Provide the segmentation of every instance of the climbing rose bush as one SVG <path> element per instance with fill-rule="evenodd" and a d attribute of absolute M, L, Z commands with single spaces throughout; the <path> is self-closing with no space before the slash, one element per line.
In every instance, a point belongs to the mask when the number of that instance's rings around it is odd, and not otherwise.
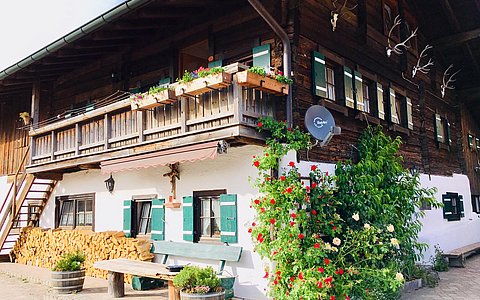
<path fill-rule="evenodd" d="M 349 204 L 342 202 L 346 197 L 338 197 L 341 187 L 339 177 L 323 172 L 313 164 L 309 171 L 310 185 L 305 185 L 302 180 L 296 162 L 289 162 L 287 167 L 277 174 L 279 160 L 290 150 L 303 150 L 310 147 L 310 136 L 296 129 L 289 128 L 286 123 L 266 118 L 258 120 L 258 129 L 271 135 L 261 156 L 253 158 L 253 166 L 258 169 L 258 176 L 254 183 L 262 196 L 252 200 L 252 207 L 256 212 L 256 217 L 248 229 L 255 245 L 255 249 L 264 260 L 271 262 L 272 269 L 266 268 L 264 278 L 269 281 L 269 296 L 276 299 L 393 299 L 397 296 L 399 288 L 404 281 L 397 258 L 402 246 L 398 234 L 399 224 L 379 222 L 374 223 L 371 218 L 364 219 L 362 210 L 351 211 L 344 208 Z"/>

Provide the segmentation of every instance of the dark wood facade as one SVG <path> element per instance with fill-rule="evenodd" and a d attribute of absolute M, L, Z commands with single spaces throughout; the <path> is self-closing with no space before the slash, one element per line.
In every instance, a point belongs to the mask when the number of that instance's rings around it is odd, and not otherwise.
<path fill-rule="evenodd" d="M 436 175 L 468 174 L 474 194 L 480 194 L 479 172 L 474 172 L 478 162 L 478 152 L 468 148 L 467 134 L 480 135 L 478 121 L 474 117 L 474 111 L 463 105 L 476 103 L 471 96 L 466 100 L 456 96 L 479 87 L 470 78 L 480 78 L 474 57 L 465 61 L 452 53 L 451 44 L 460 43 L 469 36 L 454 36 L 466 30 L 471 33 L 473 26 L 479 26 L 471 15 L 479 17 L 480 10 L 468 14 L 468 26 L 464 28 L 454 16 L 463 12 L 469 4 L 461 5 L 445 0 L 441 6 L 430 10 L 428 4 L 405 0 L 359 1 L 348 0 L 347 6 L 358 6 L 339 17 L 336 30 L 332 32 L 330 18 L 333 7 L 331 0 L 270 0 L 261 2 L 289 34 L 292 43 L 293 79 L 293 117 L 295 125 L 303 127 L 305 111 L 313 104 L 323 104 L 329 107 L 342 131 L 341 136 L 334 137 L 327 147 L 313 149 L 309 154 L 309 159 L 331 162 L 355 157 L 355 143 L 367 124 L 381 124 L 389 135 L 402 137 L 401 153 L 405 159 L 405 167 L 414 166 L 424 173 Z M 146 88 L 166 77 L 179 78 L 184 70 L 192 70 L 213 60 L 222 60 L 224 65 L 236 62 L 251 64 L 251 49 L 266 42 L 272 44 L 272 66 L 282 69 L 282 45 L 278 38 L 247 1 L 221 1 L 206 0 L 192 1 L 182 0 L 174 2 L 153 1 L 64 47 L 38 62 L 1 81 L 0 90 L 1 115 L 0 128 L 0 149 L 5 157 L 20 156 L 18 144 L 25 131 L 18 131 L 18 112 L 30 109 L 30 105 L 33 81 L 39 82 L 40 104 L 39 121 L 63 116 L 66 111 L 93 103 L 115 92 Z M 381 121 L 372 106 L 371 113 L 364 113 L 356 109 L 346 107 L 342 101 L 343 77 L 335 74 L 339 96 L 333 102 L 312 94 L 312 50 L 321 53 L 329 65 L 339 73 L 346 67 L 361 74 L 366 81 L 382 84 L 384 90 L 385 118 Z M 391 88 L 399 97 L 411 99 L 413 129 L 392 122 L 389 115 L 387 90 Z M 418 26 L 418 35 L 404 54 L 387 57 L 386 52 L 388 28 L 397 14 L 406 21 L 393 36 L 393 40 L 405 39 L 411 30 Z M 411 71 L 423 47 L 431 43 L 436 47 L 428 54 L 436 62 L 428 74 L 419 74 L 412 80 Z M 452 61 L 461 70 L 457 90 L 448 90 L 444 99 L 440 93 L 443 72 Z M 47 145 L 49 136 L 58 140 L 58 132 L 74 135 L 73 126 L 53 129 L 52 134 L 43 131 Z M 168 119 L 154 126 L 169 126 L 173 116 L 181 117 L 181 107 L 168 107 Z M 6 174 L 14 172 L 16 159 L 0 161 L 0 173 Z M 451 39 L 443 39 L 424 18 L 430 17 Z M 277 118 L 284 119 L 284 98 L 278 98 L 275 105 Z M 438 123 L 445 127 L 448 122 L 450 135 L 438 141 Z M 462 44 L 462 52 L 478 54 L 479 44 Z M 109 118 L 105 116 L 79 124 L 102 128 L 101 121 Z M 64 152 L 41 154 L 46 157 L 60 158 L 72 148 L 67 145 Z M 118 111 L 120 119 L 136 120 L 137 115 L 121 116 L 126 111 Z M 65 165 L 52 165 L 44 170 L 66 169 Z M 102 135 L 92 137 L 92 144 L 101 143 Z M 222 125 L 221 121 L 207 126 L 217 127 Z M 464 67 L 471 60 L 473 67 Z M 136 122 L 129 130 L 134 133 Z M 449 22 L 441 23 L 445 16 Z M 40 165 L 35 171 L 43 171 Z M 148 111 L 142 118 L 148 118 Z"/>

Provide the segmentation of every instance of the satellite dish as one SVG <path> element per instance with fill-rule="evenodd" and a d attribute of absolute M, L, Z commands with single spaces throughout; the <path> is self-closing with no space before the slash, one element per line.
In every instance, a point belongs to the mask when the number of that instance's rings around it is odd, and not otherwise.
<path fill-rule="evenodd" d="M 319 141 L 320 147 L 326 146 L 333 136 L 341 133 L 341 128 L 336 126 L 335 125 L 335 121 L 332 115 L 326 107 L 318 105 L 312 105 L 307 111 L 305 117 L 305 125 L 307 129 L 312 136 Z"/>

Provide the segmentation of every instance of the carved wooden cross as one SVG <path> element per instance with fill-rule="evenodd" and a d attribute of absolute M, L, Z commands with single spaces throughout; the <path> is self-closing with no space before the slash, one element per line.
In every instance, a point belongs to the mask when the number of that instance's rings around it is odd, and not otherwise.
<path fill-rule="evenodd" d="M 171 194 L 173 195 L 173 199 L 176 199 L 176 182 L 177 178 L 179 181 L 180 177 L 179 175 L 180 175 L 178 167 L 180 165 L 177 163 L 173 163 L 175 164 L 169 164 L 168 167 L 169 167 L 171 171 L 167 173 L 163 174 L 163 176 L 167 177 L 167 175 L 170 179 L 171 187 Z"/>

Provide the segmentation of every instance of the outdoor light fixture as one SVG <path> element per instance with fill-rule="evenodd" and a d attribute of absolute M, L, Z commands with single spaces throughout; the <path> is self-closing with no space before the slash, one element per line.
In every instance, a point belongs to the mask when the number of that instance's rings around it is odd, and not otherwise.
<path fill-rule="evenodd" d="M 111 174 L 110 177 L 108 179 L 104 181 L 107 189 L 110 193 L 113 192 L 114 188 L 115 182 Z"/>

